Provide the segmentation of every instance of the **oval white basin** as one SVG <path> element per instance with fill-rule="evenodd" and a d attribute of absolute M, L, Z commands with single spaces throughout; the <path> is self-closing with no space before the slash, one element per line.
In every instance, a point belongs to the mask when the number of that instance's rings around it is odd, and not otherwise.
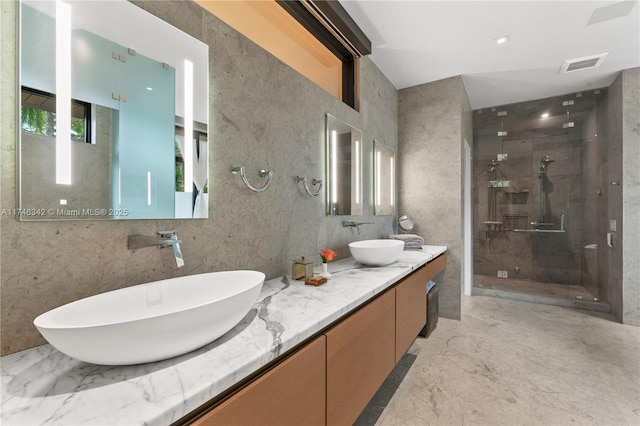
<path fill-rule="evenodd" d="M 33 323 L 52 346 L 69 356 L 85 362 L 107 365 L 126 365 L 150 362 L 169 358 L 189 352 L 216 340 L 237 325 L 254 305 L 264 283 L 265 274 L 255 271 L 227 271 L 201 274 L 163 280 L 134 286 L 104 293 L 72 302 L 49 311 L 37 317 Z"/>
<path fill-rule="evenodd" d="M 366 265 L 375 266 L 383 266 L 394 262 L 399 258 L 404 248 L 404 242 L 399 240 L 389 239 L 377 239 L 375 240 L 367 240 L 349 243 L 349 248 L 351 253 L 355 260 Z"/>

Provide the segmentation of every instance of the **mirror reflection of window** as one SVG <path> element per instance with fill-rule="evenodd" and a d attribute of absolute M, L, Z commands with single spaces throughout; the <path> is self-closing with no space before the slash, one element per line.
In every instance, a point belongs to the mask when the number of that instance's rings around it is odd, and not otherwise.
<path fill-rule="evenodd" d="M 54 138 L 56 135 L 56 99 L 55 94 L 45 92 L 23 86 L 21 92 L 22 103 L 21 112 L 21 131 L 38 135 L 46 136 Z M 95 143 L 91 137 L 91 104 L 83 101 L 72 99 L 71 104 L 71 139 L 78 142 Z"/>
<path fill-rule="evenodd" d="M 327 169 L 328 182 L 327 189 L 327 214 L 331 216 L 346 215 L 361 215 L 363 207 L 362 182 L 362 135 L 361 131 L 327 113 L 326 121 Z"/>

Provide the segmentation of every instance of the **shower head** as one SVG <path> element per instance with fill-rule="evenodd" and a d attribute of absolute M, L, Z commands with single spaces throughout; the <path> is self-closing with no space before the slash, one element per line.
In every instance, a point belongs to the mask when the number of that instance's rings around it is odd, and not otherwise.
<path fill-rule="evenodd" d="M 549 156 L 550 155 L 547 155 L 541 159 L 541 164 L 548 165 L 554 162 L 556 160 L 551 160 Z"/>
<path fill-rule="evenodd" d="M 542 158 L 539 165 L 539 169 L 540 175 L 541 177 L 545 175 L 546 175 L 547 168 L 549 164 L 553 163 L 555 161 L 550 159 L 549 155 L 546 155 L 546 156 Z"/>
<path fill-rule="evenodd" d="M 493 172 L 496 171 L 500 164 L 498 163 L 494 160 L 493 160 L 487 165 L 489 168 L 489 172 Z"/>

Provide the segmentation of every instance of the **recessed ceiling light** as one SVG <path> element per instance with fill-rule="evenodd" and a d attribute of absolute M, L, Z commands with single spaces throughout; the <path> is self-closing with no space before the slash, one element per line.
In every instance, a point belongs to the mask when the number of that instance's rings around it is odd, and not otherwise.
<path fill-rule="evenodd" d="M 548 118 L 550 114 L 547 112 L 546 112 L 542 114 L 541 117 L 542 118 Z"/>
<path fill-rule="evenodd" d="M 507 43 L 509 40 L 509 35 L 505 35 L 495 39 L 495 43 L 498 45 L 502 45 Z"/>

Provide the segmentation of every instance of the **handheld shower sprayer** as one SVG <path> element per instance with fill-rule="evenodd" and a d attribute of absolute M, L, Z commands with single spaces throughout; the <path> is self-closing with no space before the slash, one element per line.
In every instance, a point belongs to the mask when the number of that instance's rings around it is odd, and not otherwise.
<path fill-rule="evenodd" d="M 549 164 L 553 163 L 555 160 L 550 159 L 549 155 L 546 155 L 546 156 L 542 158 L 539 165 L 539 169 L 541 173 L 546 173 L 547 168 Z"/>

